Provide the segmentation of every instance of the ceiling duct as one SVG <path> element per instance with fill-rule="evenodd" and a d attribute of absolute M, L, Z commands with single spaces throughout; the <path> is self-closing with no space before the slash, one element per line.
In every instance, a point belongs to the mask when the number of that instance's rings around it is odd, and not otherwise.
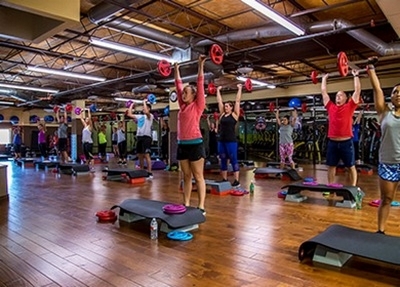
<path fill-rule="evenodd" d="M 136 2 L 139 2 L 136 0 L 114 0 L 114 2 L 119 3 L 122 5 L 120 6 L 104 1 L 90 9 L 88 12 L 88 17 L 91 22 L 97 25 L 110 20 L 113 16 L 119 13 L 125 9 L 121 7 L 128 6 L 130 6 Z"/>
<path fill-rule="evenodd" d="M 19 0 L 2 0 L 0 3 L 0 36 L 9 39 L 19 40 L 39 43 L 49 38 L 57 33 L 66 29 L 80 24 L 80 0 L 54 0 L 50 1 L 46 0 L 37 0 L 33 1 Z"/>
<path fill-rule="evenodd" d="M 116 19 L 111 21 L 110 20 L 113 16 L 123 10 L 125 9 L 121 7 L 131 6 L 131 5 L 138 1 L 136 0 L 118 0 L 117 2 L 121 4 L 121 6 L 116 5 L 105 2 L 103 2 L 89 10 L 88 15 L 89 20 L 94 24 L 98 25 L 109 20 L 110 22 L 104 25 L 111 29 L 125 32 L 139 37 L 151 41 L 169 45 L 175 47 L 183 48 L 187 48 L 189 45 L 187 41 L 181 38 L 176 37 L 172 35 L 143 25 L 125 20 Z"/>
<path fill-rule="evenodd" d="M 24 102 L 28 101 L 26 100 L 24 96 L 20 95 L 19 95 L 17 91 L 13 89 L 4 88 L 0 88 L 0 96 L 12 98 L 19 101 Z"/>
<path fill-rule="evenodd" d="M 210 45 L 216 42 L 231 43 L 246 40 L 253 40 L 267 38 L 271 37 L 286 36 L 293 36 L 293 33 L 281 26 L 275 25 L 265 26 L 248 29 L 230 32 L 219 36 L 214 36 L 213 40 L 205 39 L 200 39 L 194 42 L 196 47 Z"/>

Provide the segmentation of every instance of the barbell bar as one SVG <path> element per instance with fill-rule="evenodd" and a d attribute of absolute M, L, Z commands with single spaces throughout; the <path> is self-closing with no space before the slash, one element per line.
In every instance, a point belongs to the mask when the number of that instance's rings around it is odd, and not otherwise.
<path fill-rule="evenodd" d="M 153 94 L 149 94 L 146 99 L 149 104 L 155 104 L 157 100 L 155 95 Z M 143 100 L 139 100 L 131 99 L 126 102 L 126 107 L 129 108 L 133 103 L 138 104 L 142 104 L 143 102 Z"/>
<path fill-rule="evenodd" d="M 348 74 L 350 69 L 349 68 L 349 62 L 347 56 L 345 52 L 339 52 L 337 58 L 337 65 L 338 71 L 336 72 L 329 73 L 327 74 L 331 77 L 337 76 L 346 77 Z M 358 69 L 359 73 L 363 73 L 368 71 L 368 65 L 374 65 L 378 61 L 378 57 L 372 57 L 365 61 L 367 68 L 362 69 Z M 319 76 L 317 71 L 315 70 L 313 71 L 312 71 L 310 76 L 313 84 L 317 84 L 321 76 Z"/>
<path fill-rule="evenodd" d="M 218 65 L 222 64 L 224 57 L 224 53 L 222 47 L 217 44 L 213 44 L 210 49 L 209 54 L 209 58 L 214 64 Z M 166 60 L 160 60 L 157 65 L 157 69 L 158 73 L 164 77 L 168 77 L 171 75 L 172 71 L 172 67 L 171 63 Z M 189 61 L 187 62 L 183 62 L 179 64 L 181 66 L 191 64 L 196 62 L 193 61 Z"/>

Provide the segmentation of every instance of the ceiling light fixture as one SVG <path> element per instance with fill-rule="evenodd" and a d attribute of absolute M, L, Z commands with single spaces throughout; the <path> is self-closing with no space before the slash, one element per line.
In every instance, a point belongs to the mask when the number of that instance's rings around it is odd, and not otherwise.
<path fill-rule="evenodd" d="M 94 39 L 96 38 L 92 38 L 89 40 L 91 44 L 101 47 L 119 51 L 138 56 L 159 61 L 162 60 L 166 60 L 171 63 L 173 62 L 173 59 L 169 56 L 141 49 L 117 43 L 104 40 Z"/>
<path fill-rule="evenodd" d="M 299 27 L 294 23 L 273 9 L 266 5 L 255 0 L 240 0 L 243 2 L 264 15 L 292 32 L 298 36 L 304 35 L 305 31 Z"/>
<path fill-rule="evenodd" d="M 275 85 L 267 83 L 252 79 L 250 79 L 253 85 L 259 86 L 262 87 L 266 87 L 270 89 L 275 89 L 276 87 Z M 237 76 L 237 80 L 244 82 L 246 82 L 248 78 L 243 77 L 239 76 L 238 78 Z"/>
<path fill-rule="evenodd" d="M 0 83 L 0 87 L 17 89 L 33 91 L 48 93 L 54 94 L 59 92 L 59 90 L 43 88 L 30 86 L 18 85 L 14 85 L 10 84 Z"/>
<path fill-rule="evenodd" d="M 119 101 L 127 102 L 132 100 L 131 99 L 123 98 L 119 97 L 115 97 L 114 100 Z"/>
<path fill-rule="evenodd" d="M 246 75 L 252 72 L 253 70 L 253 65 L 249 62 L 243 62 L 241 63 L 240 63 L 237 69 L 237 73 L 238 72 L 243 75 Z"/>
<path fill-rule="evenodd" d="M 83 79 L 102 82 L 101 81 L 106 81 L 106 78 L 102 77 L 87 75 L 88 74 L 83 74 L 71 72 L 47 68 L 39 67 L 28 66 L 27 69 L 31 71 L 44 73 L 53 75 L 57 75 L 66 77 L 70 77 L 74 78 Z"/>

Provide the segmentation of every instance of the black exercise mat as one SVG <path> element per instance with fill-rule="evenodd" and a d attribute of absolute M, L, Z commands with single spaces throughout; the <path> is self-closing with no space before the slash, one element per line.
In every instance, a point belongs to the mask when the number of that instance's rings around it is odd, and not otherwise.
<path fill-rule="evenodd" d="M 258 174 L 274 174 L 287 173 L 287 171 L 286 169 L 282 169 L 270 167 L 263 167 L 261 168 L 256 168 L 253 172 L 253 173 Z"/>
<path fill-rule="evenodd" d="M 336 195 L 341 196 L 342 196 L 344 200 L 355 200 L 357 194 L 358 188 L 359 187 L 353 186 L 347 186 L 337 187 L 329 186 L 325 184 L 316 184 L 318 185 L 305 184 L 301 182 L 296 182 L 298 183 L 289 184 L 281 187 L 282 189 L 287 188 L 288 188 L 287 193 L 290 194 L 297 194 L 304 190 L 307 190 L 315 192 L 323 192 L 327 191 L 336 193 Z M 361 190 L 362 196 L 366 194 Z"/>
<path fill-rule="evenodd" d="M 186 213 L 178 214 L 170 214 L 164 213 L 162 207 L 172 202 L 165 202 L 152 200 L 142 199 L 126 199 L 119 205 L 115 205 L 110 209 L 120 208 L 120 215 L 123 215 L 125 211 L 131 213 L 148 218 L 157 218 L 167 223 L 167 225 L 174 229 L 187 226 L 201 223 L 205 222 L 205 217 L 199 209 L 192 207 L 187 207 Z"/>
<path fill-rule="evenodd" d="M 319 245 L 330 248 L 335 250 L 354 255 L 367 258 L 381 261 L 398 265 L 400 264 L 400 237 L 368 232 L 339 225 L 332 225 L 320 234 L 301 244 L 299 248 L 299 259 L 302 260 L 313 256 L 315 248 Z"/>

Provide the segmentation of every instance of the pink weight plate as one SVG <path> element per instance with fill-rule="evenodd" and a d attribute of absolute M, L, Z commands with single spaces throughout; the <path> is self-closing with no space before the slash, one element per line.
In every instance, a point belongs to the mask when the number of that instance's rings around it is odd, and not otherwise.
<path fill-rule="evenodd" d="M 343 187 L 343 184 L 337 183 L 333 183 L 325 185 L 329 187 L 339 188 Z"/>
<path fill-rule="evenodd" d="M 184 213 L 186 211 L 186 207 L 184 205 L 172 204 L 168 204 L 163 206 L 163 210 L 165 213 L 172 214 L 177 214 Z"/>

